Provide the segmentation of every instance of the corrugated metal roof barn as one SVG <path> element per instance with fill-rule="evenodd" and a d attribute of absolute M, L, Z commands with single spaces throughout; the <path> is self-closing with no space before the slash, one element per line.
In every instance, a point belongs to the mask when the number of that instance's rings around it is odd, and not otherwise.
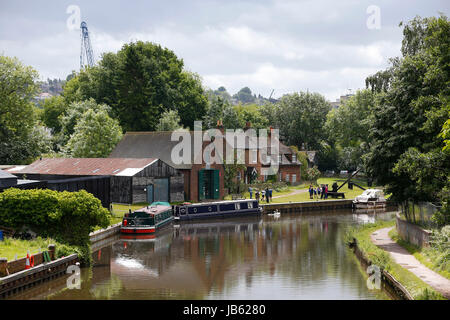
<path fill-rule="evenodd" d="M 109 191 L 110 195 L 110 201 L 118 203 L 135 203 L 159 201 L 184 201 L 184 179 L 181 173 L 176 169 L 158 159 L 152 158 L 142 158 L 138 159 L 132 158 L 46 158 L 38 160 L 27 166 L 17 166 L 8 170 L 8 172 L 22 177 L 25 175 L 27 179 L 42 180 L 54 180 L 69 179 L 68 183 L 75 182 L 72 178 L 93 176 L 104 177 L 109 177 L 110 181 Z M 93 194 L 97 193 L 106 192 L 106 190 L 96 190 L 99 188 L 107 189 L 101 185 L 94 188 Z"/>

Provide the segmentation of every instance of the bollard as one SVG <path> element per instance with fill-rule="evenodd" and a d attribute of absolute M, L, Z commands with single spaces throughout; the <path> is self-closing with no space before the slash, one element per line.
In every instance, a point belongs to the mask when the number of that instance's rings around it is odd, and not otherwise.
<path fill-rule="evenodd" d="M 53 260 L 55 260 L 55 252 L 56 248 L 54 244 L 49 244 L 48 247 L 48 251 L 50 255 L 50 259 Z"/>
<path fill-rule="evenodd" d="M 8 266 L 7 264 L 8 262 L 7 258 L 0 257 L 0 277 L 4 277 L 9 275 Z"/>

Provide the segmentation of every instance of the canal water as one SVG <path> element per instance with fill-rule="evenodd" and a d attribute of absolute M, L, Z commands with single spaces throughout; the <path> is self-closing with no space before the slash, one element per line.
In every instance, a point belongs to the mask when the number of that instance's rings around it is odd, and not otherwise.
<path fill-rule="evenodd" d="M 316 212 L 309 214 L 282 214 L 279 218 L 267 215 L 257 218 L 238 218 L 231 220 L 200 221 L 193 223 L 180 223 L 159 232 L 156 238 L 139 240 L 114 238 L 110 244 L 93 253 L 94 266 L 82 269 L 80 289 L 67 289 L 67 276 L 38 286 L 12 299 L 250 299 L 390 299 L 389 295 L 384 290 L 369 290 L 366 283 L 367 277 L 358 260 L 344 242 L 345 230 L 352 225 L 371 222 L 377 219 L 390 219 L 394 213 L 355 214 L 345 209 L 334 212 Z"/>

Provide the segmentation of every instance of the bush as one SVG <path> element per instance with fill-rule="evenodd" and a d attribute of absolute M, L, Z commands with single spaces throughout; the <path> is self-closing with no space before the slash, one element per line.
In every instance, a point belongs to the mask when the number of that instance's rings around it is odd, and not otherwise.
<path fill-rule="evenodd" d="M 96 198 L 91 194 L 83 190 L 76 192 L 61 192 L 50 190 L 42 190 L 38 189 L 26 190 L 22 190 L 14 188 L 10 188 L 0 194 L 0 225 L 18 230 L 28 229 L 43 237 L 51 237 L 61 242 L 82 247 L 89 245 L 89 234 L 97 226 L 107 227 L 109 223 L 109 211 L 102 207 L 100 200 Z"/>
<path fill-rule="evenodd" d="M 321 173 L 318 169 L 317 166 L 312 167 L 314 168 L 309 168 L 307 169 L 307 173 L 305 177 L 306 179 L 315 184 L 317 183 L 317 179 L 320 177 Z"/>
<path fill-rule="evenodd" d="M 56 245 L 56 250 L 55 254 L 56 258 L 59 258 L 68 256 L 75 253 L 77 254 L 81 265 L 90 265 L 92 260 L 90 249 L 90 245 L 80 246 L 72 246 L 65 244 L 60 244 L 60 243 Z"/>

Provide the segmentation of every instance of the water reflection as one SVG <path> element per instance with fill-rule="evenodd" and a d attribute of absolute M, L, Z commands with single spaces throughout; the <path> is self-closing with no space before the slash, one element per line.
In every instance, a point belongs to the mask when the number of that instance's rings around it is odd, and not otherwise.
<path fill-rule="evenodd" d="M 94 267 L 82 269 L 82 285 L 80 290 L 56 289 L 34 298 L 65 299 L 381 299 L 389 298 L 382 292 L 368 290 L 365 277 L 354 255 L 343 243 L 345 228 L 352 224 L 370 222 L 376 219 L 388 219 L 392 214 L 354 214 L 350 211 L 319 214 L 283 214 L 278 218 L 267 216 L 260 218 L 242 218 L 179 224 L 160 232 L 156 238 L 140 240 L 121 239 L 93 253 Z"/>

